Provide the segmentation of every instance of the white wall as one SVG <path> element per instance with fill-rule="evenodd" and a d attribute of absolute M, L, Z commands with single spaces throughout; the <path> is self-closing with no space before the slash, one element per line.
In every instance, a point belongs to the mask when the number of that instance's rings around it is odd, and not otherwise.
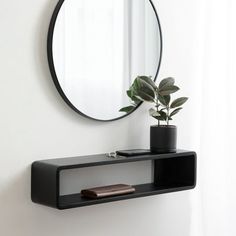
<path fill-rule="evenodd" d="M 110 123 L 100 123 L 82 118 L 67 107 L 58 94 L 52 82 L 47 63 L 46 52 L 46 38 L 49 21 L 57 0 L 0 0 L 0 77 L 1 81 L 0 92 L 0 106 L 1 110 L 0 127 L 0 164 L 0 235 L 9 236 L 66 236 L 82 235 L 87 236 L 128 236 L 132 235 L 141 236 L 145 235 L 152 236 L 189 236 L 193 219 L 192 204 L 192 197 L 196 191 L 182 192 L 131 200 L 63 211 L 59 211 L 32 203 L 30 197 L 30 166 L 32 162 L 39 159 L 98 153 L 119 149 L 137 147 L 148 147 L 149 141 L 149 125 L 155 123 L 147 116 L 147 107 L 143 106 L 131 116 L 122 120 Z M 189 96 L 194 89 L 198 69 L 196 65 L 198 47 L 196 21 L 198 21 L 196 14 L 200 7 L 197 1 L 182 0 L 178 1 L 168 0 L 154 0 L 161 20 L 164 37 L 164 53 L 160 77 L 174 75 L 182 88 L 183 93 Z M 176 122 L 179 127 L 179 147 L 194 149 L 197 139 L 192 135 L 195 119 L 192 107 L 198 99 L 193 96 Z"/>

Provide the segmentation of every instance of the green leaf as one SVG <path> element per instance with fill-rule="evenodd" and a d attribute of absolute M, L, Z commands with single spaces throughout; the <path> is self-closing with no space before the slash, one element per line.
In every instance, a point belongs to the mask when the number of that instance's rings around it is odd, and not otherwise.
<path fill-rule="evenodd" d="M 136 91 L 134 90 L 139 90 L 139 88 L 140 88 L 138 79 L 136 78 L 133 83 L 131 87 L 131 90 Z"/>
<path fill-rule="evenodd" d="M 154 117 L 161 116 L 159 112 L 152 108 L 148 110 L 150 111 L 149 112 L 150 116 Z"/>
<path fill-rule="evenodd" d="M 188 99 L 187 97 L 181 97 L 173 101 L 170 107 L 173 108 L 175 108 L 183 105 Z"/>
<path fill-rule="evenodd" d="M 182 108 L 179 108 L 175 109 L 175 110 L 171 112 L 170 117 L 172 117 L 177 114 L 181 109 L 182 111 Z"/>
<path fill-rule="evenodd" d="M 127 90 L 127 92 L 126 92 L 128 96 L 128 97 L 132 99 L 132 91 L 131 90 Z"/>
<path fill-rule="evenodd" d="M 135 97 L 134 93 L 132 89 L 128 90 L 127 93 L 128 96 L 136 105 L 140 103 L 142 101 L 136 97 Z"/>
<path fill-rule="evenodd" d="M 162 111 L 158 111 L 159 115 L 160 116 L 153 116 L 154 118 L 160 121 L 165 121 L 167 117 L 167 116 L 166 112 Z"/>
<path fill-rule="evenodd" d="M 145 88 L 153 91 L 154 92 L 155 92 L 155 88 L 143 79 L 141 78 L 143 77 L 138 77 L 137 76 L 136 81 L 137 79 L 138 89 L 142 89 Z"/>
<path fill-rule="evenodd" d="M 120 112 L 124 112 L 128 113 L 132 111 L 135 107 L 136 106 L 126 106 L 128 107 L 123 107 L 123 108 L 118 111 Z"/>
<path fill-rule="evenodd" d="M 167 118 L 167 113 L 163 111 L 160 111 L 161 116 L 162 120 L 166 120 Z"/>
<path fill-rule="evenodd" d="M 139 77 L 137 77 L 134 82 L 131 90 L 134 96 L 140 100 L 150 102 L 154 102 L 156 97 L 154 88 L 146 82 Z"/>
<path fill-rule="evenodd" d="M 139 78 L 147 83 L 151 86 L 152 86 L 155 91 L 157 88 L 157 87 L 155 83 L 151 78 L 151 75 L 150 77 L 146 76 L 138 76 L 138 78 Z"/>
<path fill-rule="evenodd" d="M 160 82 L 159 87 L 160 91 L 161 90 L 166 87 L 173 86 L 175 82 L 174 78 L 170 77 L 164 79 Z"/>
<path fill-rule="evenodd" d="M 170 86 L 169 86 L 162 88 L 164 89 L 159 90 L 159 95 L 164 96 L 166 96 L 176 92 L 179 90 L 179 87 L 178 87 L 174 85 Z"/>
<path fill-rule="evenodd" d="M 136 95 L 135 93 L 135 97 L 141 101 L 152 102 L 154 102 L 154 97 L 153 96 L 142 91 L 138 91 Z"/>
<path fill-rule="evenodd" d="M 162 105 L 163 104 L 164 106 L 168 106 L 170 102 L 170 95 L 166 95 L 168 96 L 159 96 L 158 99 Z"/>

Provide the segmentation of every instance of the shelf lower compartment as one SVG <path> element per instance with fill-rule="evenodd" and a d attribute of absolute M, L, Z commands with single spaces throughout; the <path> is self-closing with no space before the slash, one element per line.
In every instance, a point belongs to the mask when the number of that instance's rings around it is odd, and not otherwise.
<path fill-rule="evenodd" d="M 192 189 L 196 186 L 190 184 L 182 183 L 171 184 L 163 186 L 159 186 L 154 184 L 155 183 L 147 183 L 149 184 L 144 184 L 136 185 L 134 186 L 136 190 L 134 193 L 109 197 L 98 199 L 88 199 L 81 196 L 81 194 L 74 194 L 59 196 L 59 202 L 58 209 L 66 209 L 70 208 L 81 207 L 90 205 L 99 204 L 110 202 L 123 200 L 142 197 L 153 195 L 161 194 L 164 193 L 180 191 L 191 189 Z"/>

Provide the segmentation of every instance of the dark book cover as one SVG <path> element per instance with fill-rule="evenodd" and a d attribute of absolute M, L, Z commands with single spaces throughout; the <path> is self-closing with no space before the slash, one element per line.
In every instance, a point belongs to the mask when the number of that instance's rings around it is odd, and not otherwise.
<path fill-rule="evenodd" d="M 107 197 L 112 196 L 127 194 L 135 192 L 135 188 L 129 185 L 123 184 L 115 184 L 117 185 L 113 185 L 98 187 L 87 189 L 85 189 L 81 191 L 82 196 L 85 197 L 94 199 Z"/>

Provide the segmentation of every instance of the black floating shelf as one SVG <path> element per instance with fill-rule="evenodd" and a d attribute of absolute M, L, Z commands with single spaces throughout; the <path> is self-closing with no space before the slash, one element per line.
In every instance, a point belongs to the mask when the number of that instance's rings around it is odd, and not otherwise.
<path fill-rule="evenodd" d="M 88 156 L 53 159 L 37 161 L 32 164 L 31 183 L 31 197 L 33 202 L 59 209 L 65 209 L 85 206 L 109 202 L 129 199 L 159 194 L 192 189 L 196 186 L 196 152 L 179 150 L 175 153 L 155 154 L 130 157 L 109 158 L 105 154 Z M 73 169 L 96 166 L 109 165 L 121 163 L 144 161 L 148 160 L 152 160 L 154 167 L 154 177 L 152 183 L 136 185 L 134 186 L 136 190 L 135 192 L 131 194 L 108 197 L 100 199 L 90 199 L 82 198 L 80 194 L 60 195 L 59 185 L 60 187 L 60 171 L 67 169 Z"/>

